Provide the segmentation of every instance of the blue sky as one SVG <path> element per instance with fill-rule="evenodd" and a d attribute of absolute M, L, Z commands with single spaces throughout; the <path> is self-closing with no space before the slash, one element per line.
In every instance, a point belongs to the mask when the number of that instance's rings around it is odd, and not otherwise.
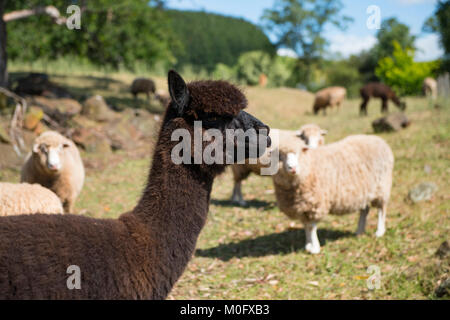
<path fill-rule="evenodd" d="M 375 42 L 375 35 L 377 30 L 369 30 L 366 26 L 366 22 L 369 16 L 366 12 L 367 8 L 371 5 L 375 5 L 379 7 L 381 11 L 381 18 L 395 17 L 401 22 L 407 24 L 410 28 L 412 33 L 417 36 L 416 45 L 419 48 L 415 58 L 420 61 L 431 60 L 437 58 L 443 54 L 442 50 L 439 46 L 437 35 L 431 34 L 422 34 L 421 29 L 424 21 L 434 13 L 437 0 L 342 0 L 344 7 L 342 13 L 353 18 L 354 20 L 346 31 L 340 31 L 334 28 L 328 28 L 325 34 L 330 43 L 329 54 L 332 55 L 339 52 L 344 56 L 370 48 Z M 265 8 L 271 8 L 276 0 L 168 0 L 168 7 L 176 9 L 197 10 L 202 10 L 232 16 L 244 18 L 259 25 L 261 16 Z"/>

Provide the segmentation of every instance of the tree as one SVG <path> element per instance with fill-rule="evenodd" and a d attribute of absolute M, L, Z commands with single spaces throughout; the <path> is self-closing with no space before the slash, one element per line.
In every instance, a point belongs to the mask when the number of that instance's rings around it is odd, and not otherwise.
<path fill-rule="evenodd" d="M 410 34 L 410 30 L 408 26 L 404 24 L 399 22 L 396 18 L 390 18 L 383 20 L 381 25 L 381 29 L 377 32 L 377 36 L 378 42 L 374 47 L 375 53 L 378 59 L 391 56 L 394 52 L 394 48 L 393 41 L 397 42 L 403 50 L 408 48 L 415 49 L 414 43 L 416 39 L 415 36 Z"/>
<path fill-rule="evenodd" d="M 0 0 L 0 87 L 4 87 L 6 86 L 8 82 L 7 63 L 7 54 L 6 47 L 7 41 L 6 24 L 3 18 L 4 12 L 4 10 L 5 0 Z"/>
<path fill-rule="evenodd" d="M 171 47 L 176 47 L 178 42 L 174 38 L 163 7 L 164 0 L 124 0 L 120 2 L 113 0 L 98 0 L 94 1 L 84 0 L 20 0 L 10 1 L 0 0 L 7 12 L 1 17 L 11 17 L 12 13 L 21 20 L 11 19 L 7 22 L 8 42 L 6 47 L 6 41 L 0 45 L 2 49 L 7 47 L 9 59 L 18 59 L 22 61 L 33 61 L 37 59 L 54 59 L 64 56 L 81 57 L 102 66 L 107 65 L 115 67 L 124 66 L 131 69 L 138 63 L 152 65 L 161 62 L 173 64 L 175 60 L 171 52 Z M 65 27 L 65 17 L 58 12 L 65 14 L 68 6 L 74 4 L 79 5 L 82 11 L 81 24 L 81 30 L 71 30 Z M 6 55 L 1 57 L 6 67 Z M 1 31 L 6 33 L 4 26 Z M 52 21 L 57 23 L 48 23 Z"/>
<path fill-rule="evenodd" d="M 218 63 L 222 63 L 231 67 L 235 65 L 238 59 L 243 53 L 251 51 L 263 51 L 269 54 L 275 54 L 275 48 L 260 27 L 242 19 L 224 16 L 205 12 L 195 12 L 189 11 L 169 10 L 167 13 L 171 19 L 174 32 L 182 45 L 179 50 L 174 50 L 178 60 L 178 66 L 181 67 L 190 64 L 196 67 L 204 68 L 208 71 L 212 71 Z"/>
<path fill-rule="evenodd" d="M 431 76 L 439 66 L 439 63 L 435 61 L 431 62 L 414 62 L 414 49 L 409 48 L 404 50 L 397 41 L 393 41 L 392 45 L 394 50 L 392 57 L 386 57 L 380 60 L 375 72 L 382 81 L 390 86 L 401 95 L 415 94 L 419 94 L 421 90 L 423 81 L 426 77 Z"/>
<path fill-rule="evenodd" d="M 277 46 L 292 49 L 299 57 L 299 63 L 297 69 L 306 68 L 305 77 L 303 80 L 308 81 L 311 69 L 311 64 L 320 59 L 328 43 L 323 34 L 325 26 L 332 25 L 344 31 L 348 23 L 353 20 L 351 18 L 340 14 L 344 4 L 339 0 L 277 0 L 273 8 L 265 10 L 262 20 L 265 22 L 265 26 L 268 31 L 272 32 L 277 36 L 278 40 Z"/>
<path fill-rule="evenodd" d="M 442 69 L 448 72 L 450 72 L 450 14 L 450 1 L 443 1 L 438 1 L 435 14 L 426 21 L 423 27 L 423 32 L 434 32 L 439 33 L 440 37 L 440 41 L 446 55 L 442 65 Z"/>
<path fill-rule="evenodd" d="M 377 33 L 377 43 L 369 50 L 361 52 L 359 55 L 351 57 L 352 62 L 356 64 L 359 71 L 361 73 L 363 82 L 366 82 L 379 80 L 375 73 L 375 70 L 380 60 L 393 55 L 394 49 L 393 41 L 397 42 L 403 50 L 410 49 L 414 49 L 415 36 L 410 34 L 410 30 L 408 26 L 400 22 L 395 18 L 387 18 L 381 23 L 381 28 Z"/>

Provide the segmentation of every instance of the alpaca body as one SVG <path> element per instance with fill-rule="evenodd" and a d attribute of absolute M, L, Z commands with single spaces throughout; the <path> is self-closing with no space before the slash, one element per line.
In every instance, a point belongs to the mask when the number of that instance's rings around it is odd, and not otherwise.
<path fill-rule="evenodd" d="M 268 127 L 242 110 L 248 104 L 245 97 L 234 85 L 219 81 L 200 81 L 187 84 L 175 71 L 169 71 L 169 88 L 172 100 L 166 111 L 154 152 L 152 164 L 147 184 L 137 205 L 131 212 L 123 214 L 117 219 L 97 219 L 72 215 L 54 216 L 41 214 L 30 216 L 0 217 L 0 299 L 164 299 L 184 270 L 194 251 L 198 236 L 205 223 L 209 206 L 210 194 L 214 177 L 225 169 L 225 164 L 176 164 L 172 161 L 171 152 L 178 142 L 172 140 L 172 133 L 179 128 L 192 132 L 194 121 L 199 120 L 214 124 L 223 134 L 226 129 L 258 130 L 262 128 L 268 131 Z M 80 289 L 69 289 L 66 282 L 73 275 L 66 273 L 69 266 L 80 267 Z M 265 133 L 258 133 L 254 147 L 266 139 L 270 147 L 270 140 Z M 247 144 L 245 154 L 249 153 Z M 209 143 L 203 142 L 203 147 Z"/>
<path fill-rule="evenodd" d="M 156 187 L 151 189 L 155 200 L 144 203 L 145 209 L 136 208 L 133 212 L 124 214 L 118 219 L 95 219 L 83 216 L 65 215 L 56 217 L 49 215 L 36 215 L 24 217 L 6 217 L 1 220 L 0 233 L 2 240 L 0 244 L 0 299 L 164 299 L 176 281 L 182 273 L 194 250 L 197 238 L 206 219 L 208 208 L 209 194 L 212 182 L 200 182 L 193 177 L 184 181 L 172 178 L 168 182 L 175 192 L 185 193 L 193 187 L 197 188 L 195 193 L 189 193 L 189 197 L 179 196 L 180 201 L 169 200 L 162 190 L 156 191 Z M 79 266 L 81 274 L 81 289 L 69 290 L 66 283 L 69 276 L 66 269 L 72 265 Z M 195 210 L 199 215 L 185 217 L 191 210 Z M 151 211 L 162 215 L 158 217 L 147 214 Z"/>

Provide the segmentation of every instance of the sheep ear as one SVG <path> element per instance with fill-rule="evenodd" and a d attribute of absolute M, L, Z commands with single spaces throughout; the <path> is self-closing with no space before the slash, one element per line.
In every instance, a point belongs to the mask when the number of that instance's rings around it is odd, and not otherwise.
<path fill-rule="evenodd" d="M 323 136 L 327 135 L 328 131 L 326 130 L 321 130 L 321 135 Z"/>
<path fill-rule="evenodd" d="M 34 153 L 38 153 L 39 151 L 39 149 L 40 145 L 36 143 L 37 144 L 33 144 L 32 148 L 32 152 Z"/>
<path fill-rule="evenodd" d="M 178 73 L 171 69 L 168 74 L 168 85 L 171 98 L 175 105 L 180 116 L 183 114 L 184 108 L 188 105 L 189 99 L 189 92 L 186 84 L 182 77 Z"/>
<path fill-rule="evenodd" d="M 302 152 L 307 152 L 310 148 L 307 146 L 303 147 L 302 148 Z"/>
<path fill-rule="evenodd" d="M 301 130 L 299 130 L 295 132 L 296 136 L 298 137 L 302 137 L 303 133 L 303 131 Z"/>

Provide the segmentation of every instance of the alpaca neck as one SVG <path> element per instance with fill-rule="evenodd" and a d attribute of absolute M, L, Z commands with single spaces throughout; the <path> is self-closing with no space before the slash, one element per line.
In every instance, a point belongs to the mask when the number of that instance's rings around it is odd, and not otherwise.
<path fill-rule="evenodd" d="M 171 136 L 161 132 L 159 140 L 154 152 L 153 163 L 150 173 L 148 183 L 139 202 L 133 212 L 145 225 L 152 239 L 150 248 L 154 263 L 149 267 L 156 286 L 153 290 L 153 298 L 165 298 L 164 294 L 168 293 L 173 285 L 183 272 L 195 249 L 197 239 L 205 223 L 209 206 L 209 202 L 214 176 L 210 174 L 201 174 L 199 165 L 175 165 L 170 158 L 172 143 L 166 138 Z"/>

